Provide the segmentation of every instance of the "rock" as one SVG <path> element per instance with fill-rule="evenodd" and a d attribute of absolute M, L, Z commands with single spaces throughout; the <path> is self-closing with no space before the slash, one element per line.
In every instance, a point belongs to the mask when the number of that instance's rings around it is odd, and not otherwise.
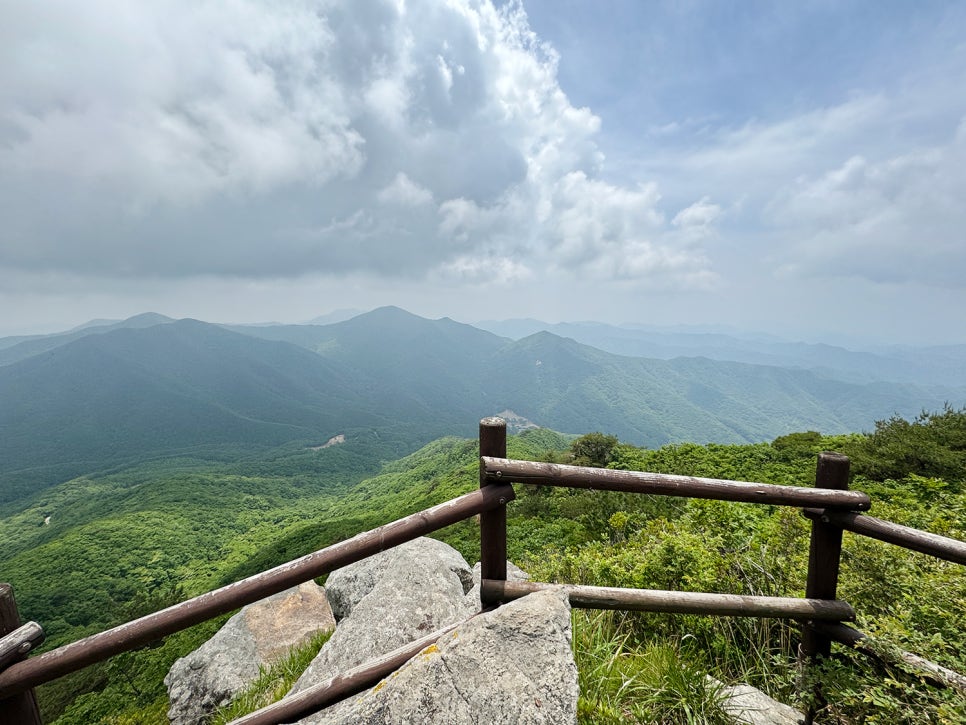
<path fill-rule="evenodd" d="M 455 549 L 440 541 L 422 537 L 332 572 L 326 582 L 326 592 L 336 620 L 341 620 L 349 614 L 357 603 L 371 591 L 387 570 L 391 571 L 402 566 L 409 568 L 422 566 L 419 557 L 432 561 L 435 568 L 447 568 L 459 579 L 465 593 L 473 586 L 473 575 L 464 559 Z"/>
<path fill-rule="evenodd" d="M 164 680 L 170 699 L 169 720 L 175 725 L 194 725 L 204 722 L 208 715 L 227 703 L 259 676 L 260 667 L 267 666 L 285 655 L 291 647 L 305 643 L 317 632 L 334 629 L 335 621 L 323 589 L 312 582 L 307 582 L 245 607 L 235 615 L 208 641 L 192 653 L 174 663 Z"/>
<path fill-rule="evenodd" d="M 418 722 L 445 725 L 493 725 L 510 722 L 526 725 L 576 724 L 578 681 L 572 654 L 570 608 L 566 594 L 560 589 L 537 592 L 469 620 L 412 659 L 409 663 L 358 698 L 341 703 L 302 721 L 303 725 L 375 725 Z"/>
<path fill-rule="evenodd" d="M 721 705 L 723 710 L 737 722 L 743 725 L 799 725 L 805 722 L 805 716 L 790 706 L 775 700 L 759 690 L 747 684 L 739 684 L 731 686 L 721 686 L 720 694 L 723 698 Z"/>
<path fill-rule="evenodd" d="M 293 687 L 292 693 L 345 671 L 450 624 L 460 622 L 479 610 L 479 600 L 466 595 L 472 585 L 472 572 L 461 555 L 448 545 L 432 539 L 420 538 L 333 572 L 327 581 L 326 589 L 333 607 L 342 617 L 335 632 Z"/>

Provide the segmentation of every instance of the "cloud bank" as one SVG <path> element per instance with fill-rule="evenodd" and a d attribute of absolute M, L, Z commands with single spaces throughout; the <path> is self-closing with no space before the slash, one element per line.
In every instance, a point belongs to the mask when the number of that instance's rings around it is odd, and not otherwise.
<path fill-rule="evenodd" d="M 666 210 L 654 184 L 616 185 L 601 177 L 600 118 L 571 104 L 557 82 L 557 54 L 532 33 L 518 2 L 497 7 L 488 0 L 372 0 L 300 2 L 75 3 L 64 1 L 29 4 L 6 16 L 0 36 L 0 267 L 24 273 L 147 277 L 234 276 L 247 278 L 358 274 L 455 282 L 518 280 L 550 272 L 599 280 L 706 288 L 717 278 L 702 245 L 712 237 L 720 208 L 704 197 Z"/>
<path fill-rule="evenodd" d="M 714 231 L 758 273 L 803 283 L 818 279 L 849 278 L 875 285 L 913 285 L 966 290 L 966 169 L 966 99 L 951 104 L 945 97 L 966 80 L 966 64 L 953 73 L 946 69 L 918 87 L 893 89 L 890 93 L 862 93 L 835 105 L 788 116 L 771 122 L 750 121 L 737 128 L 722 127 L 706 133 L 699 147 L 654 154 L 659 161 L 649 169 L 667 188 L 700 189 L 715 199 Z"/>

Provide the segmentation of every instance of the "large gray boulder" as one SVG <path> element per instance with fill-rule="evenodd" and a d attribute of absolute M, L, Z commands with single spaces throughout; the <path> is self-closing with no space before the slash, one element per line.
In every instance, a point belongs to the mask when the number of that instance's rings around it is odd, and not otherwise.
<path fill-rule="evenodd" d="M 462 621 L 479 610 L 479 600 L 466 596 L 472 587 L 472 571 L 460 554 L 445 543 L 422 537 L 331 573 L 325 585 L 334 609 L 342 617 L 335 632 L 290 691 L 295 693 L 426 635 L 445 626 Z"/>
<path fill-rule="evenodd" d="M 340 703 L 300 722 L 306 725 L 383 725 L 409 723 L 449 725 L 493 725 L 512 722 L 524 725 L 552 725 L 576 723 L 578 679 L 571 649 L 571 625 L 569 599 L 561 589 L 537 592 L 467 621 L 434 645 L 428 647 L 396 672 L 356 699 Z"/>
<path fill-rule="evenodd" d="M 313 582 L 307 582 L 245 607 L 235 615 L 209 640 L 198 649 L 173 664 L 164 681 L 168 691 L 170 703 L 168 718 L 175 725 L 198 725 L 219 707 L 226 704 L 258 677 L 261 667 L 268 666 L 287 654 L 291 647 L 305 643 L 318 631 L 328 631 L 334 628 L 335 622 L 324 590 Z"/>
<path fill-rule="evenodd" d="M 326 592 L 336 620 L 340 621 L 351 613 L 356 604 L 370 593 L 379 581 L 388 575 L 395 581 L 405 577 L 405 572 L 399 572 L 400 566 L 406 569 L 421 568 L 428 562 L 440 573 L 451 572 L 459 582 L 464 594 L 473 586 L 473 572 L 460 554 L 449 545 L 437 540 L 422 537 L 332 572 L 326 582 Z"/>

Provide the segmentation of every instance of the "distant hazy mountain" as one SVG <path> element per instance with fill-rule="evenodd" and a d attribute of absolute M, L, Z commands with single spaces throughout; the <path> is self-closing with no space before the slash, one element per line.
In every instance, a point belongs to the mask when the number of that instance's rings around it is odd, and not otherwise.
<path fill-rule="evenodd" d="M 514 341 L 447 319 L 429 321 L 396 308 L 382 308 L 336 325 L 241 328 L 242 333 L 298 344 L 331 360 L 339 360 L 378 379 L 395 381 L 438 409 L 474 409 L 493 413 L 507 408 L 541 425 L 568 432 L 602 429 L 634 442 L 655 445 L 679 440 L 738 442 L 768 439 L 786 432 L 811 428 L 831 433 L 871 429 L 874 420 L 898 413 L 915 414 L 923 407 L 940 407 L 945 400 L 966 399 L 964 391 L 885 383 L 857 384 L 830 379 L 802 370 L 716 361 L 703 358 L 656 360 L 614 355 L 545 331 Z"/>
<path fill-rule="evenodd" d="M 940 407 L 945 397 L 911 385 L 880 383 L 859 385 L 826 379 L 806 371 L 714 361 L 704 358 L 681 358 L 667 361 L 617 356 L 547 333 L 538 333 L 503 348 L 492 366 L 492 385 L 518 414 L 553 428 L 569 432 L 596 430 L 614 433 L 634 443 L 655 446 L 674 441 L 733 442 L 767 440 L 786 432 L 813 429 L 829 433 L 871 429 L 873 421 L 897 413 L 914 414 L 924 407 Z"/>
<path fill-rule="evenodd" d="M 319 316 L 305 323 L 309 325 L 327 325 L 345 321 L 364 313 L 365 310 L 350 308 L 341 308 L 320 316 Z"/>
<path fill-rule="evenodd" d="M 966 345 L 914 348 L 900 347 L 871 351 L 857 351 L 831 345 L 784 341 L 773 336 L 729 334 L 656 329 L 639 326 L 616 326 L 593 322 L 547 323 L 531 319 L 477 322 L 475 326 L 515 340 L 544 330 L 616 354 L 669 360 L 679 357 L 703 357 L 718 360 L 811 370 L 824 376 L 854 382 L 891 381 L 961 387 L 966 385 Z"/>
<path fill-rule="evenodd" d="M 571 434 L 600 430 L 637 444 L 655 446 L 672 441 L 739 442 L 766 440 L 791 431 L 811 429 L 832 433 L 870 429 L 876 419 L 962 402 L 962 393 L 891 383 L 857 384 L 832 380 L 807 371 L 694 358 L 659 360 L 616 355 L 544 331 L 515 341 L 449 319 L 427 320 L 390 306 L 327 326 L 224 327 L 190 320 L 144 327 L 128 326 L 75 338 L 65 335 L 45 340 L 61 344 L 0 367 L 0 503 L 78 473 L 122 462 L 175 453 L 215 451 L 224 456 L 239 455 L 248 449 L 299 441 L 314 446 L 342 433 L 350 440 L 355 432 L 395 437 L 413 447 L 448 433 L 472 436 L 479 418 L 507 410 L 538 424 Z"/>
<path fill-rule="evenodd" d="M 100 334 L 119 329 L 140 329 L 173 322 L 171 318 L 155 313 L 144 313 L 124 320 L 118 321 L 100 320 L 92 321 L 66 332 L 44 335 L 0 338 L 0 366 L 12 363 L 55 348 L 89 335 Z"/>
<path fill-rule="evenodd" d="M 489 358 L 509 341 L 487 332 L 449 319 L 427 320 L 395 307 L 383 307 L 336 324 L 324 326 L 294 325 L 252 329 L 233 327 L 233 331 L 266 339 L 287 342 L 306 348 L 333 362 L 337 362 L 390 386 L 403 390 L 436 410 L 486 411 L 483 378 Z"/>

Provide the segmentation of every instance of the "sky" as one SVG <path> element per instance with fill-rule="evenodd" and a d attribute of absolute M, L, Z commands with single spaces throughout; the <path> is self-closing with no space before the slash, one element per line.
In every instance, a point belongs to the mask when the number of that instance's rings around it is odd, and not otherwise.
<path fill-rule="evenodd" d="M 55 331 L 98 318 L 119 319 L 146 311 L 223 322 L 302 322 L 336 309 L 398 305 L 420 315 L 466 321 L 517 318 L 733 328 L 857 346 L 875 342 L 926 344 L 966 343 L 966 3 L 887 0 L 764 2 L 756 0 L 487 0 L 141 1 L 0 0 L 0 335 Z"/>

